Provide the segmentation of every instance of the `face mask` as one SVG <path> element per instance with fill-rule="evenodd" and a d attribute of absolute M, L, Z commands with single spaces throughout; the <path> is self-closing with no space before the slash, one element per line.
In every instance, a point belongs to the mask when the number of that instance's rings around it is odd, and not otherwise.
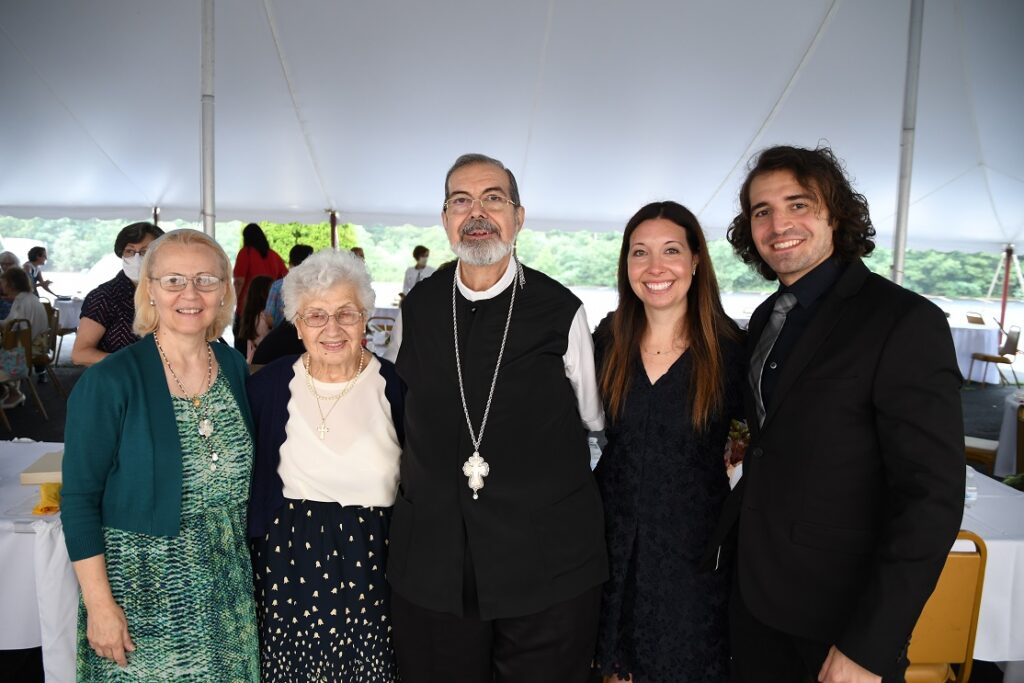
<path fill-rule="evenodd" d="M 143 256 L 137 254 L 131 257 L 122 257 L 122 266 L 124 274 L 134 283 L 138 283 Z"/>

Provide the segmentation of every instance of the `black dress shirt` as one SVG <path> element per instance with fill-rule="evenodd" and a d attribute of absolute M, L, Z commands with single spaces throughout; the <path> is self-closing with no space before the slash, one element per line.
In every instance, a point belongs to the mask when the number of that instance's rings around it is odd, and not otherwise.
<path fill-rule="evenodd" d="M 768 406 L 780 372 L 794 347 L 814 316 L 823 297 L 834 285 L 845 268 L 845 264 L 841 264 L 835 259 L 828 259 L 788 287 L 781 287 L 775 296 L 787 292 L 794 294 L 798 303 L 789 312 L 784 325 L 774 345 L 765 362 L 761 379 L 761 392 L 764 405 Z"/>

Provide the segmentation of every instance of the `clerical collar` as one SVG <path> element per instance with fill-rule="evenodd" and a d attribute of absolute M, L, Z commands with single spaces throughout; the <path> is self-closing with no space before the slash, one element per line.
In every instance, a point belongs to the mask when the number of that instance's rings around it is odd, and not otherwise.
<path fill-rule="evenodd" d="M 810 307 L 836 283 L 844 268 L 836 258 L 829 258 L 824 261 L 791 285 L 787 287 L 780 287 L 780 292 L 789 292 L 795 295 L 800 306 L 805 309 Z"/>
<path fill-rule="evenodd" d="M 459 291 L 463 297 L 470 301 L 475 301 L 491 299 L 502 293 L 513 281 L 516 270 L 516 261 L 514 257 L 510 256 L 505 272 L 494 285 L 487 289 L 482 291 L 473 291 L 464 284 L 461 273 L 462 267 L 461 259 L 457 265 L 456 281 Z"/>

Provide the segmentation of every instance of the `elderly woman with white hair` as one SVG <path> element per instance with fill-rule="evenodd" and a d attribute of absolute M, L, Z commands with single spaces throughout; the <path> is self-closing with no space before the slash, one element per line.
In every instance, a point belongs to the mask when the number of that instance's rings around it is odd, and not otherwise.
<path fill-rule="evenodd" d="M 289 271 L 282 288 L 286 320 L 293 321 L 306 352 L 280 358 L 249 377 L 247 388 L 255 425 L 256 453 L 249 520 L 254 566 L 263 681 L 328 680 L 368 683 L 397 681 L 397 670 L 390 638 L 389 592 L 384 573 L 391 508 L 396 496 L 401 449 L 404 388 L 390 362 L 379 359 L 363 348 L 365 321 L 373 309 L 375 296 L 363 261 L 349 252 L 323 250 Z"/>
<path fill-rule="evenodd" d="M 259 680 L 258 638 L 245 524 L 253 458 L 250 414 L 245 396 L 246 362 L 234 349 L 216 341 L 230 321 L 234 302 L 228 258 L 211 237 L 195 230 L 175 230 L 148 245 L 135 292 L 134 330 L 143 339 L 110 355 L 84 372 L 68 400 L 63 467 L 62 519 L 66 545 L 83 594 L 79 612 L 78 681 Z"/>

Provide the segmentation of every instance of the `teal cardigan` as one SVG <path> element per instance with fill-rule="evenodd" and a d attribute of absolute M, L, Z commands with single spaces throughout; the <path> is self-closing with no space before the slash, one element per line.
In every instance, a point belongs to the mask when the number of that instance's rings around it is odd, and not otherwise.
<path fill-rule="evenodd" d="M 82 374 L 68 400 L 62 475 L 63 479 L 61 515 L 68 553 L 72 562 L 104 553 L 103 526 L 155 536 L 178 536 L 180 528 L 182 480 L 181 446 L 171 398 L 160 359 L 152 334 L 111 355 Z M 245 392 L 246 366 L 241 354 L 223 343 L 211 345 L 251 434 L 252 420 Z"/>

